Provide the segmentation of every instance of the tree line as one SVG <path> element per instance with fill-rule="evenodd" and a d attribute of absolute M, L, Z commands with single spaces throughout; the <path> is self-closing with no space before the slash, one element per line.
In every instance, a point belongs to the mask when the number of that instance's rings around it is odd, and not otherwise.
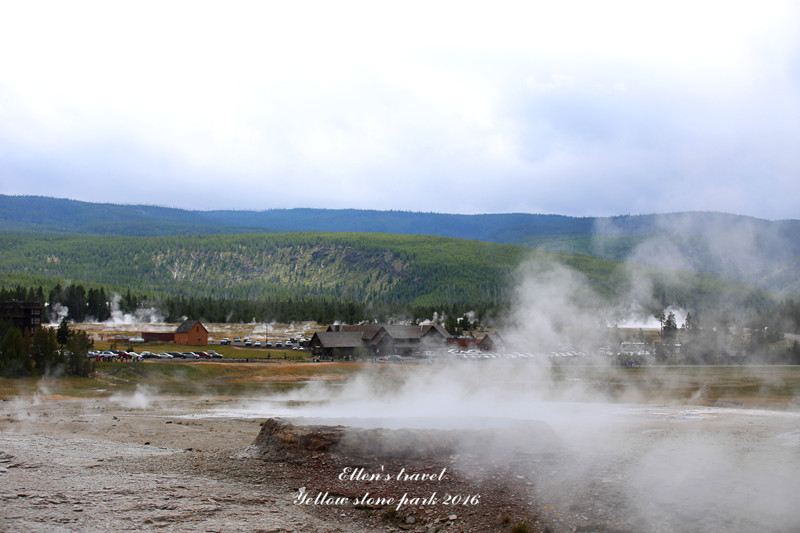
<path fill-rule="evenodd" d="M 81 284 L 57 285 L 47 291 L 41 286 L 34 288 L 19 285 L 12 289 L 0 288 L 0 301 L 16 300 L 39 302 L 43 307 L 43 322 L 57 323 L 62 319 L 78 323 L 90 321 L 106 322 L 115 312 L 121 315 L 146 312 L 167 322 L 179 322 L 186 318 L 216 323 L 280 322 L 315 321 L 321 324 L 328 324 L 337 322 L 356 323 L 367 321 L 389 322 L 400 317 L 415 322 L 430 320 L 434 316 L 459 318 L 450 329 L 462 329 L 468 312 L 488 317 L 499 307 L 491 304 L 476 305 L 452 303 L 438 305 L 416 306 L 378 299 L 367 303 L 350 299 L 337 298 L 323 295 L 279 295 L 256 298 L 222 298 L 207 296 L 183 296 L 139 294 L 127 290 L 122 294 L 112 293 L 101 287 L 85 287 Z"/>
<path fill-rule="evenodd" d="M 640 329 L 637 335 L 629 335 L 625 338 L 616 330 L 611 334 L 615 337 L 612 342 L 617 344 L 624 340 L 644 345 L 658 363 L 702 365 L 735 364 L 800 364 L 800 343 L 796 340 L 787 340 L 785 334 L 787 329 L 796 333 L 799 325 L 781 313 L 789 309 L 800 311 L 800 302 L 786 301 L 769 313 L 755 313 L 749 316 L 732 317 L 726 313 L 705 315 L 702 320 L 698 314 L 687 313 L 684 323 L 679 325 L 674 313 L 663 310 L 653 315 L 660 321 L 660 329 L 657 336 L 648 336 Z M 641 364 L 646 360 L 635 351 L 620 353 L 617 360 L 621 364 Z"/>
<path fill-rule="evenodd" d="M 140 294 L 127 290 L 122 293 L 112 292 L 103 287 L 85 287 L 81 284 L 57 285 L 51 288 L 17 286 L 12 289 L 0 288 L 0 300 L 36 301 L 44 306 L 43 322 L 57 323 L 64 319 L 74 322 L 106 321 L 116 313 L 129 314 L 146 311 L 166 322 L 179 322 L 186 318 L 216 323 L 280 322 L 284 323 L 310 320 L 323 324 L 374 321 L 386 323 L 401 319 L 416 323 L 437 319 L 452 335 L 473 329 L 479 323 L 490 326 L 500 324 L 499 318 L 507 314 L 509 302 L 452 302 L 415 306 L 382 299 L 366 302 L 323 295 L 277 295 L 253 298 L 234 298 Z M 676 324 L 674 314 L 658 311 L 662 326 L 659 342 L 645 338 L 659 362 L 676 361 L 685 363 L 712 364 L 735 362 L 755 362 L 800 364 L 800 345 L 784 341 L 784 332 L 800 334 L 800 300 L 789 299 L 770 305 L 759 299 L 744 307 L 733 310 L 726 308 L 689 313 L 684 324 Z M 64 362 L 56 357 L 55 363 L 43 355 L 32 358 L 35 371 L 46 372 Z M 20 346 L 28 346 L 27 342 L 18 338 L 10 343 L 17 347 L 7 353 L 20 353 Z M 22 365 L 20 372 L 28 372 L 32 369 Z M 35 345 L 48 345 L 41 338 Z M 41 353 L 52 353 L 45 348 Z"/>
<path fill-rule="evenodd" d="M 71 375 L 86 377 L 94 371 L 94 362 L 88 358 L 88 352 L 91 348 L 92 342 L 84 332 L 70 330 L 65 319 L 58 328 L 37 327 L 31 335 L 27 329 L 22 331 L 7 321 L 0 321 L 0 377 L 50 376 Z"/>

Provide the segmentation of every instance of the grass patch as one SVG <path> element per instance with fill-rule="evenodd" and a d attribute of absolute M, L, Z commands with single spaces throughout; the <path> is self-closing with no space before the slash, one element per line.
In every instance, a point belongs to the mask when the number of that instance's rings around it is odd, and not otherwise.
<path fill-rule="evenodd" d="M 0 378 L 0 398 L 9 400 L 17 397 L 32 398 L 36 395 L 53 395 L 82 398 L 109 396 L 116 392 L 130 392 L 143 385 L 165 395 L 205 395 L 232 396 L 284 391 L 308 381 L 335 381 L 347 379 L 360 370 L 363 365 L 356 363 L 336 363 L 322 364 L 290 363 L 260 364 L 196 362 L 189 363 L 149 360 L 137 363 L 111 362 L 98 362 L 93 378 L 64 377 L 60 378 L 28 378 L 14 379 Z"/>
<path fill-rule="evenodd" d="M 0 400 L 10 400 L 17 397 L 30 398 L 37 396 L 44 397 L 60 396 L 84 398 L 102 397 L 107 394 L 107 384 L 95 378 L 88 378 L 72 376 L 66 376 L 57 378 L 43 377 L 13 378 L 0 378 Z"/>
<path fill-rule="evenodd" d="M 148 360 L 139 363 L 97 362 L 95 374 L 89 379 L 80 377 L 0 379 L 0 399 L 31 398 L 35 396 L 98 397 L 135 390 L 139 386 L 146 386 L 163 395 L 192 395 L 243 396 L 286 391 L 310 381 L 343 382 L 365 371 L 371 382 L 380 383 L 382 388 L 389 390 L 401 385 L 418 366 L 394 365 L 377 365 L 366 363 L 329 363 L 319 364 L 284 362 L 264 363 L 208 362 L 204 361 L 184 362 Z M 558 400 L 566 390 L 571 401 L 620 401 L 642 403 L 670 403 L 751 408 L 800 409 L 800 366 L 680 367 L 602 368 L 601 367 L 554 367 L 550 373 L 532 375 L 520 368 L 518 381 L 510 380 L 501 384 L 506 391 L 538 389 Z"/>
<path fill-rule="evenodd" d="M 800 407 L 800 366 L 662 366 L 629 368 L 611 367 L 607 368 L 563 367 L 554 368 L 552 374 L 556 387 L 571 382 L 580 382 L 587 400 L 600 397 L 612 400 L 654 402 L 677 402 L 698 405 L 721 405 L 774 408 Z"/>

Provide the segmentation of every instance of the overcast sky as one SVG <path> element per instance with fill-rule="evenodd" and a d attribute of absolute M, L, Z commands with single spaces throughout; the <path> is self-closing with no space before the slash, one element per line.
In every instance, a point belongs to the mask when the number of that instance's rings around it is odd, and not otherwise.
<path fill-rule="evenodd" d="M 97 202 L 142 203 L 196 209 L 260 209 L 298 207 L 360 208 L 469 213 L 524 212 L 592 216 L 696 210 L 724 211 L 773 219 L 800 217 L 800 10 L 795 2 L 610 1 L 486 2 L 196 2 L 17 2 L 0 0 L 0 193 L 44 195 Z"/>

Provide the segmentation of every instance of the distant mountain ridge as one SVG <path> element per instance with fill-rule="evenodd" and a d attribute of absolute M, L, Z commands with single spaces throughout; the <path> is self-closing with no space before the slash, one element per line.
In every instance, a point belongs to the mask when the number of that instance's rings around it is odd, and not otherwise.
<path fill-rule="evenodd" d="M 139 236 L 143 237 L 224 234 L 317 232 L 346 233 L 376 233 L 449 237 L 514 245 L 615 260 L 623 260 L 719 275 L 730 280 L 747 283 L 781 294 L 800 293 L 800 220 L 771 221 L 733 214 L 701 212 L 603 217 L 572 217 L 563 215 L 514 213 L 473 215 L 345 209 L 316 209 L 304 208 L 251 211 L 228 210 L 194 211 L 159 206 L 103 204 L 45 197 L 0 195 L 0 233 Z"/>
<path fill-rule="evenodd" d="M 192 234 L 276 233 L 316 231 L 443 236 L 504 243 L 530 235 L 574 233 L 583 234 L 591 231 L 594 219 L 569 217 L 560 215 L 502 214 L 469 215 L 373 210 L 296 208 L 259 211 L 221 210 L 211 211 L 197 211 L 146 205 L 103 204 L 36 196 L 16 196 L 0 195 L 0 232 L 67 233 L 94 235 L 157 236 Z"/>
<path fill-rule="evenodd" d="M 275 233 L 317 231 L 445 236 L 501 243 L 513 243 L 518 240 L 543 235 L 628 235 L 649 233 L 689 221 L 726 225 L 747 221 L 762 228 L 777 227 L 795 231 L 800 229 L 800 220 L 769 221 L 740 215 L 710 212 L 699 212 L 601 217 L 574 217 L 563 215 L 514 213 L 473 215 L 400 211 L 294 208 L 257 211 L 247 210 L 221 210 L 199 211 L 157 206 L 98 203 L 38 196 L 13 196 L 0 194 L 0 232 L 63 233 L 142 236 L 158 235 L 250 233 L 255 232 Z"/>

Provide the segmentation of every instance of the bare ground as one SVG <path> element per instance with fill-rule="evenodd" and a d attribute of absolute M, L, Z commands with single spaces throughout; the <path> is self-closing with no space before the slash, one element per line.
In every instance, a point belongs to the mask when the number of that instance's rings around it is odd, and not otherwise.
<path fill-rule="evenodd" d="M 261 427 L 256 419 L 184 418 L 227 400 L 161 399 L 145 407 L 129 407 L 111 400 L 55 399 L 0 401 L 0 500 L 3 510 L 0 522 L 1 531 L 259 531 L 263 532 L 460 531 L 505 531 L 535 515 L 526 503 L 501 503 L 510 499 L 506 481 L 496 495 L 451 470 L 445 480 L 422 490 L 418 482 L 393 483 L 389 490 L 374 483 L 340 483 L 337 478 L 345 466 L 379 468 L 375 460 L 360 463 L 330 454 L 280 460 L 263 457 L 251 447 Z M 371 496 L 426 496 L 435 491 L 442 499 L 446 493 L 483 497 L 466 505 L 405 505 L 401 508 L 370 501 L 355 506 L 355 499 L 369 492 Z M 441 472 L 442 465 L 413 462 L 381 462 L 386 472 Z M 297 501 L 301 486 L 314 498 L 320 493 L 352 497 L 346 506 Z"/>
<path fill-rule="evenodd" d="M 600 440 L 588 453 L 557 446 L 527 454 L 499 455 L 457 454 L 401 460 L 350 456 L 324 451 L 280 457 L 253 446 L 264 419 L 203 417 L 210 409 L 238 402 L 232 399 L 162 398 L 139 405 L 107 399 L 81 400 L 54 397 L 0 402 L 0 531 L 178 531 L 335 532 L 406 531 L 424 533 L 440 531 L 486 532 L 587 531 L 627 532 L 648 531 L 793 531 L 800 521 L 792 506 L 799 453 L 797 416 L 784 419 L 776 426 L 748 416 L 703 421 L 716 424 L 702 443 L 712 442 L 716 433 L 739 436 L 733 455 L 742 460 L 745 469 L 755 468 L 763 443 L 780 437 L 785 448 L 778 469 L 763 476 L 745 471 L 743 477 L 716 481 L 698 477 L 699 485 L 733 484 L 724 490 L 732 493 L 754 484 L 757 491 L 772 490 L 762 483 L 785 483 L 770 501 L 770 506 L 740 515 L 722 496 L 697 505 L 663 488 L 675 480 L 669 473 L 681 467 L 669 463 L 685 451 L 674 437 L 683 433 L 696 434 L 698 418 L 685 423 L 647 419 L 628 426 L 619 438 Z M 364 473 L 388 473 L 393 481 L 338 479 L 345 468 L 363 468 Z M 441 480 L 395 479 L 402 468 L 411 473 L 441 474 Z M 725 470 L 689 462 L 689 478 L 695 470 L 714 476 Z M 373 500 L 356 504 L 367 492 L 371 497 L 393 499 L 391 504 Z M 761 500 L 744 491 L 742 499 L 758 505 Z M 632 491 L 649 491 L 645 500 L 632 497 Z M 403 494 L 417 499 L 397 508 Z M 652 481 L 641 476 L 649 470 L 657 471 Z M 309 497 L 300 504 L 301 489 Z M 325 496 L 341 500 L 325 504 Z M 435 492 L 435 501 L 422 501 Z M 447 495 L 460 497 L 445 503 Z"/>

